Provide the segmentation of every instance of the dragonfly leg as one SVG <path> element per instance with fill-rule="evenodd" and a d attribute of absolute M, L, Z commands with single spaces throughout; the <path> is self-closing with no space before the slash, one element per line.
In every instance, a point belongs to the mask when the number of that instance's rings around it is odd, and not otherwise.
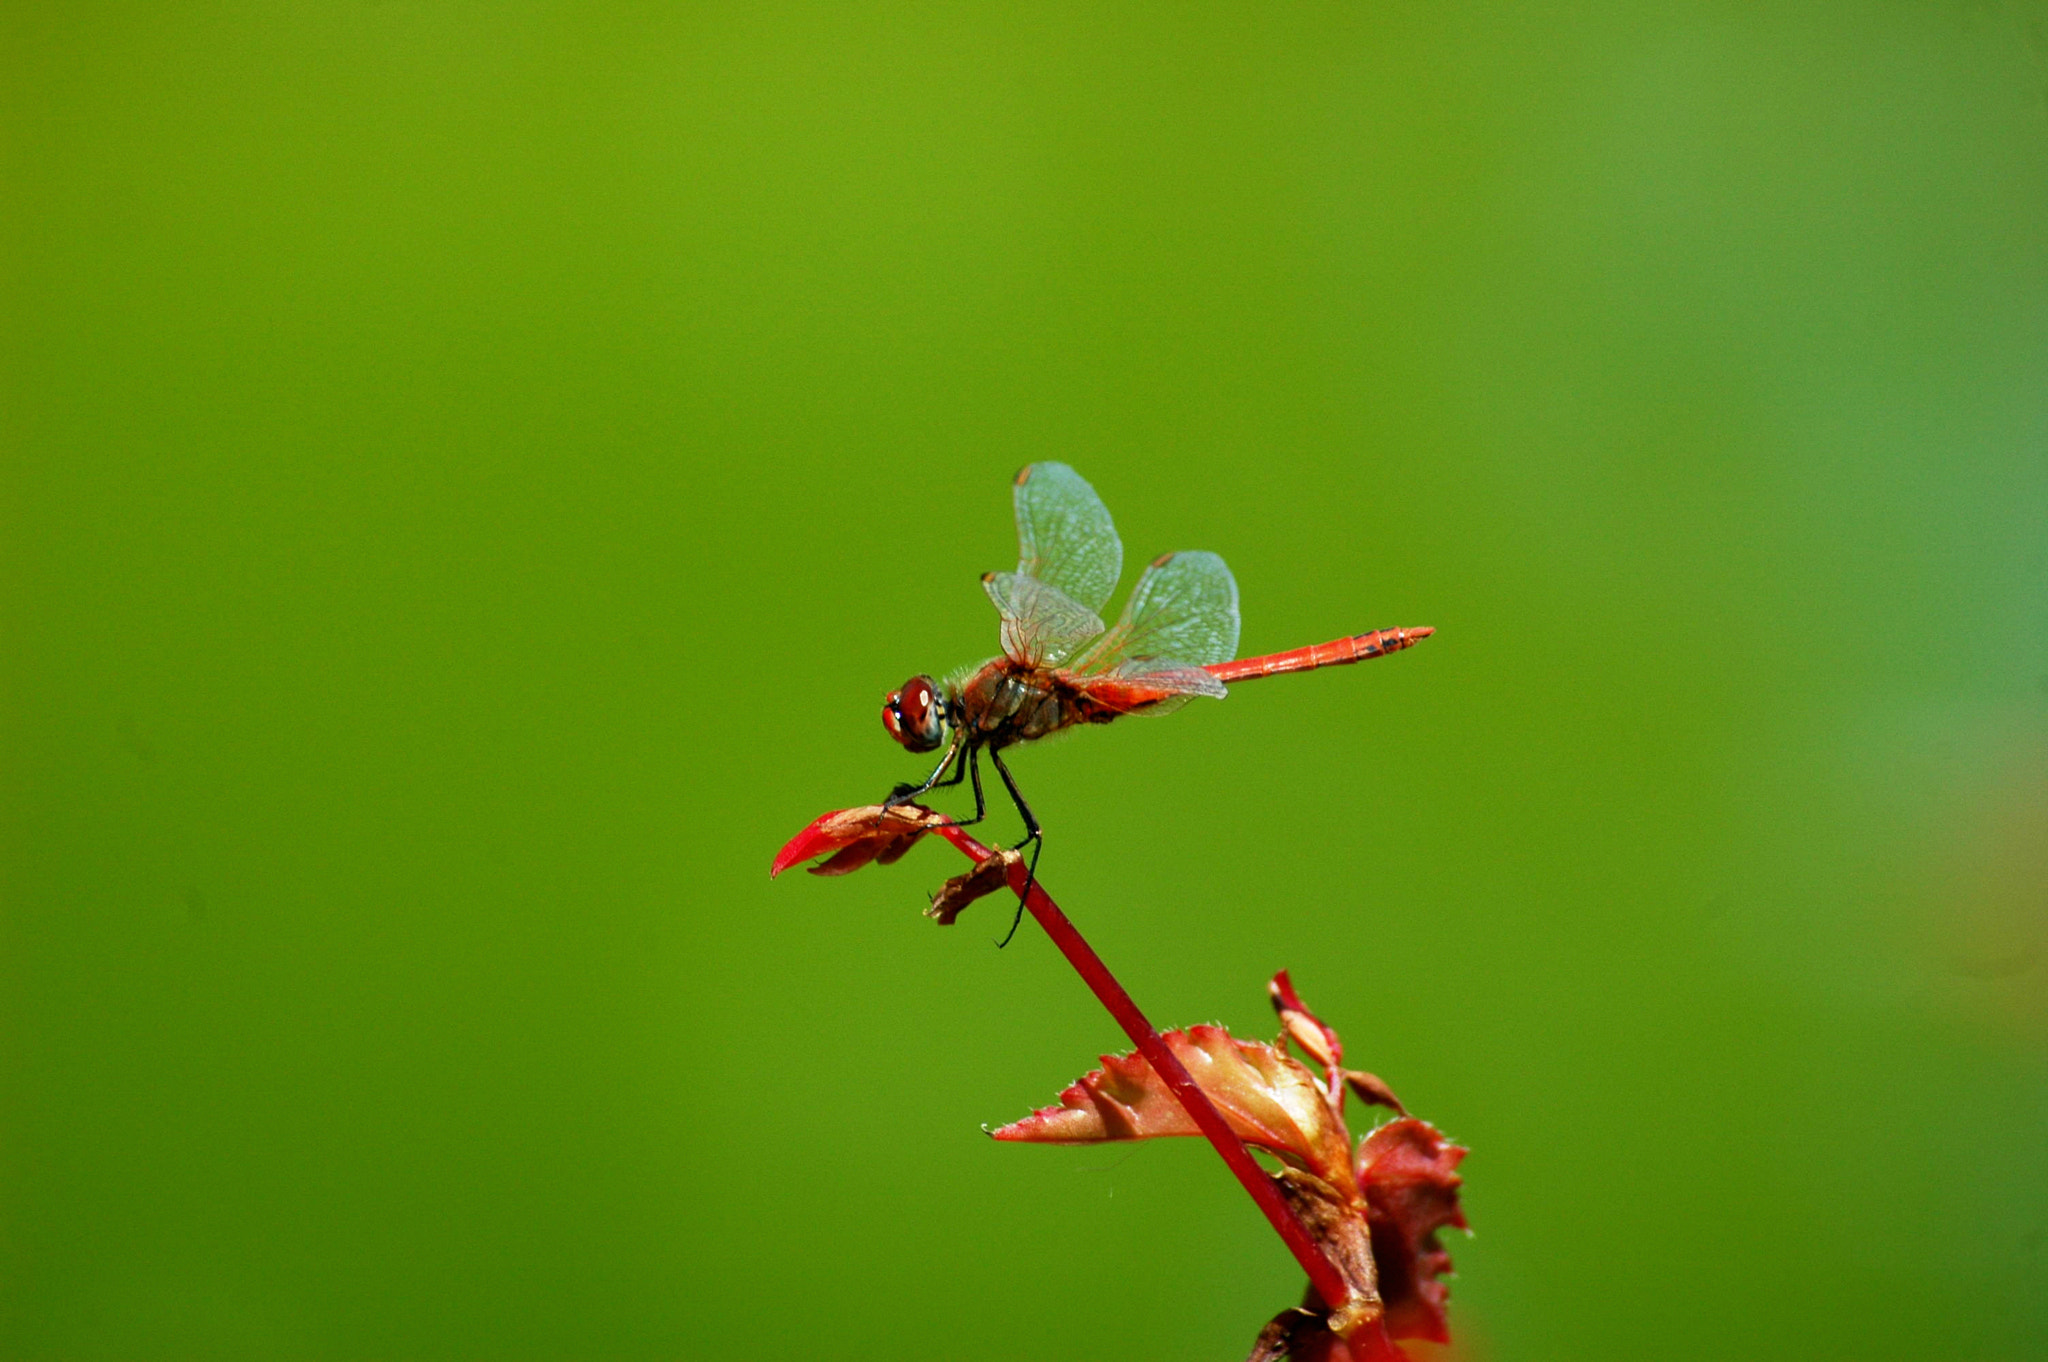
<path fill-rule="evenodd" d="M 1026 827 L 1026 836 L 1012 848 L 1021 849 L 1025 844 L 1042 838 L 1042 829 L 1028 804 L 1022 796 L 1001 758 L 998 750 L 991 746 L 990 751 L 991 758 Z"/>
<path fill-rule="evenodd" d="M 960 746 L 957 738 L 943 755 L 941 760 L 931 773 L 921 784 L 913 786 L 907 783 L 898 784 L 884 803 L 883 808 L 894 808 L 911 802 L 941 783 L 941 778 L 954 759 Z M 943 783 L 956 784 L 959 778 L 957 773 L 953 780 Z"/>
<path fill-rule="evenodd" d="M 971 773 L 971 782 L 976 804 L 975 816 L 969 823 L 979 823 L 985 816 L 985 801 L 978 764 L 979 746 L 969 745 L 962 765 Z"/>
<path fill-rule="evenodd" d="M 964 751 L 954 760 L 952 774 L 943 779 L 936 782 L 933 788 L 949 788 L 960 784 L 965 773 L 965 760 L 966 754 Z"/>
<path fill-rule="evenodd" d="M 1028 897 L 1035 884 L 1036 867 L 1043 848 L 1043 831 L 1000 757 L 998 750 L 990 747 L 990 756 L 1025 824 L 1027 835 L 1011 849 L 1018 850 L 1028 843 L 1033 845 L 1033 854 L 1025 886 L 1019 896 L 1018 906 L 1008 933 L 997 945 L 999 949 L 1006 946 L 1018 930 Z"/>
<path fill-rule="evenodd" d="M 974 816 L 970 819 L 956 819 L 944 826 L 963 827 L 972 826 L 984 820 L 986 807 L 978 764 L 979 746 L 970 744 L 963 751 L 953 777 L 940 783 L 947 786 L 959 784 L 963 775 L 971 775 L 976 807 Z"/>
<path fill-rule="evenodd" d="M 978 746 L 971 743 L 963 744 L 956 742 L 947 752 L 941 763 L 921 785 L 899 784 L 885 802 L 884 808 L 894 808 L 914 801 L 932 789 L 958 785 L 964 778 L 971 776 L 976 802 L 975 816 L 970 819 L 958 819 L 932 826 L 970 827 L 984 819 L 986 805 L 978 765 Z M 940 778 L 950 764 L 952 768 L 952 776 Z"/>
<path fill-rule="evenodd" d="M 1035 842 L 1026 884 L 1019 898 L 1011 926 L 1003 939 L 996 943 L 999 950 L 1007 946 L 1018 930 L 1029 895 L 1035 884 L 1035 874 L 1039 855 L 1043 847 L 1042 831 Z"/>

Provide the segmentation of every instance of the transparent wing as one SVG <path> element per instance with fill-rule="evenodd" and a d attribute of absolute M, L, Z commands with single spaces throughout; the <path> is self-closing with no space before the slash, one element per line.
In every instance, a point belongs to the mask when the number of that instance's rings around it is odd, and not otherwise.
<path fill-rule="evenodd" d="M 1089 612 L 1101 612 L 1121 576 L 1122 548 L 1110 515 L 1090 485 L 1067 464 L 1042 461 L 1025 467 L 1016 476 L 1013 495 L 1020 550 L 1018 573 L 1052 586 Z"/>
<path fill-rule="evenodd" d="M 1227 693 L 1227 685 L 1204 670 L 1173 663 L 1128 663 L 1108 674 L 1070 678 L 1099 707 L 1123 714 L 1158 715 L 1173 713 L 1198 694 L 1222 699 Z"/>
<path fill-rule="evenodd" d="M 1195 694 L 1224 694 L 1223 684 L 1199 669 L 1235 657 L 1239 633 L 1238 592 L 1232 575 L 1221 557 L 1204 551 L 1167 554 L 1154 561 L 1138 582 L 1119 621 L 1074 664 L 1077 671 L 1146 678 L 1146 684 L 1159 684 L 1159 678 L 1189 673 L 1180 689 Z M 1192 678 L 1200 676 L 1218 688 L 1212 691 Z"/>
<path fill-rule="evenodd" d="M 1001 639 L 1005 655 L 1028 666 L 1062 667 L 1085 646 L 1105 633 L 1105 626 L 1097 614 L 1041 579 L 1020 573 L 988 573 L 983 579 L 985 589 L 1002 616 Z"/>
<path fill-rule="evenodd" d="M 1117 669 L 1113 676 L 1131 688 L 1181 697 L 1205 696 L 1223 699 L 1228 693 L 1228 685 L 1201 668 L 1169 663 L 1130 662 Z"/>

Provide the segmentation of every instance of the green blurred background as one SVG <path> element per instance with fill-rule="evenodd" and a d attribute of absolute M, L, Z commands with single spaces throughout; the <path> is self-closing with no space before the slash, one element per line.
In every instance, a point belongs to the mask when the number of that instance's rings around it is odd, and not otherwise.
<path fill-rule="evenodd" d="M 1033 928 L 1000 953 L 994 904 L 941 931 L 917 913 L 958 859 L 936 846 L 849 879 L 765 878 L 773 849 L 820 810 L 868 801 L 919 769 L 878 726 L 884 690 L 995 650 L 978 574 L 1014 561 L 1006 479 L 1033 458 L 1075 463 L 1115 511 L 1133 566 L 1168 548 L 1217 549 L 1240 578 L 1248 653 L 1383 625 L 1436 625 L 1423 649 L 1023 751 L 1013 763 L 1052 831 L 1044 877 L 1156 1019 L 1271 1033 L 1262 984 L 1279 966 L 1415 1109 L 1473 1148 L 1453 1316 L 1471 1359 L 2048 1358 L 2048 6 L 2033 0 L 1818 4 L 470 5 L 7 5 L 0 21 L 0 707 L 0 1354 L 12 1358 L 1239 1358 L 1299 1274 L 1207 1150 L 1189 1141 L 1091 1151 L 993 1146 L 978 1130 L 1045 1102 L 1121 1038 Z"/>

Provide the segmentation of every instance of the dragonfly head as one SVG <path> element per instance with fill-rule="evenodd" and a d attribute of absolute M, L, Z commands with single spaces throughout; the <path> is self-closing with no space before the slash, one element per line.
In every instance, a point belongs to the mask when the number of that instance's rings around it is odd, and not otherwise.
<path fill-rule="evenodd" d="M 947 724 L 946 705 L 932 677 L 919 674 L 887 696 L 882 711 L 882 721 L 889 735 L 911 752 L 920 753 L 935 750 L 943 743 Z"/>

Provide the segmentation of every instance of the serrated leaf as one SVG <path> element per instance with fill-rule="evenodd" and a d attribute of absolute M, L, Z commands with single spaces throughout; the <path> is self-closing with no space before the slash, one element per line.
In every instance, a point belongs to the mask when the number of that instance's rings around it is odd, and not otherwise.
<path fill-rule="evenodd" d="M 1218 1026 L 1197 1026 L 1161 1035 L 1241 1139 L 1323 1179 L 1349 1195 L 1354 1189 L 1346 1135 L 1312 1074 L 1299 1063 L 1264 1041 L 1239 1041 Z M 1173 1093 L 1141 1055 L 1103 1056 L 1103 1065 L 1060 1093 L 1060 1105 L 1045 1108 L 993 1132 L 996 1138 L 1011 1141 L 1067 1144 L 1196 1135 L 1201 1133 Z"/>

